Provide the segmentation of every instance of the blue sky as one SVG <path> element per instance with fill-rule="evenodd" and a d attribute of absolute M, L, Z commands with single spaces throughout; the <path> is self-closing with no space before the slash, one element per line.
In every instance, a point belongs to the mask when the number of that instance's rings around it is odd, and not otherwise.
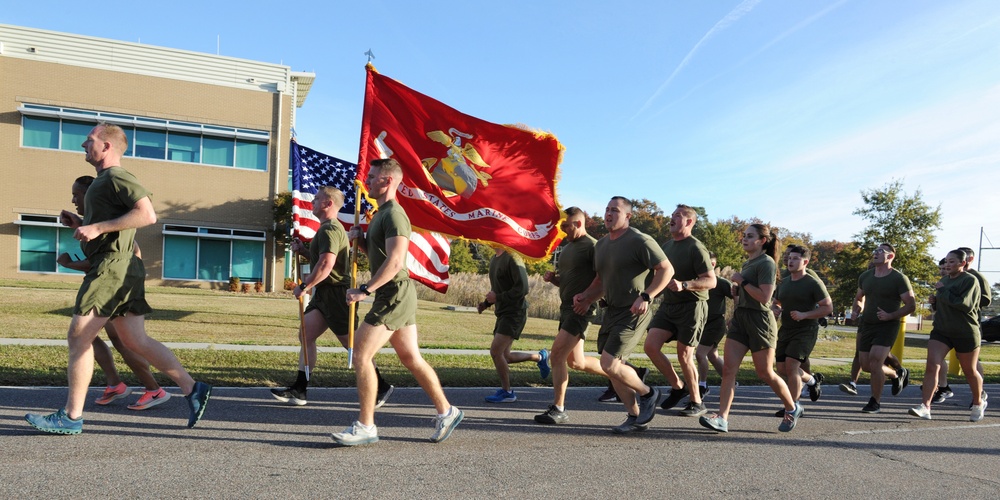
<path fill-rule="evenodd" d="M 469 114 L 497 123 L 520 123 L 556 134 L 566 147 L 559 188 L 560 203 L 599 213 L 612 195 L 652 199 L 668 211 L 677 203 L 705 206 L 710 218 L 756 217 L 793 230 L 811 233 L 816 240 L 850 240 L 866 223 L 850 213 L 861 204 L 860 190 L 878 188 L 900 178 L 909 194 L 919 189 L 925 201 L 943 210 L 943 227 L 935 250 L 941 256 L 956 245 L 978 248 L 981 225 L 994 246 L 1000 247 L 1000 210 L 995 199 L 1000 158 L 1000 12 L 995 1 L 761 1 L 663 2 L 552 1 L 452 2 L 431 1 L 297 2 L 284 10 L 275 2 L 179 1 L 169 3 L 141 2 L 99 10 L 65 2 L 15 2 L 0 11 L 0 22 L 211 53 L 283 64 L 295 70 L 315 72 L 318 78 L 296 120 L 300 143 L 349 160 L 356 160 L 363 98 L 365 50 L 372 49 L 378 71 Z M 982 270 L 1000 271 L 1000 249 L 982 253 Z"/>

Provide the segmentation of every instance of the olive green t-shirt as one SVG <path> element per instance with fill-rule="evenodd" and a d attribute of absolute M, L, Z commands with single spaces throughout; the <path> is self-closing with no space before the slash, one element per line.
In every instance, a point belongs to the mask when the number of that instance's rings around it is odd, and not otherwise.
<path fill-rule="evenodd" d="M 884 323 L 876 317 L 879 309 L 889 313 L 893 313 L 902 307 L 901 296 L 912 291 L 908 278 L 896 269 L 891 269 L 889 274 L 883 277 L 875 277 L 875 269 L 870 269 L 861 274 L 859 278 L 859 287 L 864 293 L 865 300 L 862 318 L 863 323 L 876 324 Z"/>
<path fill-rule="evenodd" d="M 495 313 L 498 316 L 515 312 L 519 312 L 527 309 L 528 305 L 526 298 L 529 289 L 526 269 L 522 257 L 505 252 L 495 256 L 490 260 L 488 273 L 491 289 L 496 296 Z"/>
<path fill-rule="evenodd" d="M 940 281 L 945 285 L 936 291 L 936 310 L 933 321 L 933 328 L 942 332 L 972 336 L 980 329 L 978 317 L 979 313 L 980 292 L 978 280 L 970 272 L 960 273 L 955 279 L 945 275 Z"/>
<path fill-rule="evenodd" d="M 311 269 L 315 269 L 322 254 L 331 252 L 335 257 L 335 263 L 328 276 L 318 283 L 324 285 L 349 285 L 349 247 L 347 233 L 341 224 L 335 220 L 329 220 L 322 223 L 310 243 L 309 254 Z"/>
<path fill-rule="evenodd" d="M 609 235 L 602 238 L 595 244 L 595 270 L 600 277 L 604 290 L 604 298 L 609 307 L 624 308 L 631 307 L 635 300 L 645 288 L 646 279 L 650 270 L 667 259 L 658 244 L 649 236 L 633 228 L 629 227 L 619 238 L 612 240 Z"/>
<path fill-rule="evenodd" d="M 775 283 L 777 270 L 775 262 L 768 254 L 762 254 L 745 262 L 742 267 L 740 273 L 744 281 L 754 286 L 758 287 Z M 736 307 L 764 311 L 769 311 L 770 299 L 766 303 L 762 303 L 753 298 L 746 291 L 744 287 L 741 287 Z"/>
<path fill-rule="evenodd" d="M 992 301 L 992 288 L 984 275 L 973 269 L 969 269 L 965 272 L 976 278 L 978 282 L 980 290 L 980 301 L 979 303 L 980 309 L 988 307 Z"/>
<path fill-rule="evenodd" d="M 95 179 L 87 191 L 84 200 L 84 212 L 83 225 L 113 220 L 129 212 L 142 199 L 150 196 L 151 192 L 141 186 L 133 175 L 121 167 L 111 167 L 98 173 Z M 133 253 L 135 229 L 128 229 L 122 231 L 106 233 L 86 243 L 81 243 L 81 249 L 88 258 L 101 253 Z"/>
<path fill-rule="evenodd" d="M 793 320 L 790 315 L 791 311 L 809 312 L 815 309 L 819 302 L 829 297 L 828 291 L 822 281 L 807 273 L 798 280 L 793 280 L 790 275 L 782 280 L 778 286 L 774 297 L 781 304 L 782 312 L 781 321 L 783 330 L 812 327 L 818 324 L 819 319 L 806 319 L 799 321 Z"/>
<path fill-rule="evenodd" d="M 389 238 L 401 236 L 409 239 L 411 232 L 410 222 L 405 212 L 393 199 L 383 204 L 370 222 L 366 238 L 370 267 L 373 275 L 384 263 L 387 258 L 386 249 L 386 243 Z M 405 263 L 392 280 L 397 281 L 408 279 L 408 272 Z"/>
<path fill-rule="evenodd" d="M 714 288 L 708 291 L 708 320 L 724 316 L 726 312 L 726 299 L 732 299 L 732 282 L 725 278 L 717 276 L 717 282 Z"/>
<path fill-rule="evenodd" d="M 564 243 L 559 255 L 557 273 L 559 281 L 559 290 L 562 309 L 572 309 L 574 296 L 586 290 L 593 281 L 596 275 L 594 268 L 594 257 L 596 240 L 591 235 L 587 234 L 577 239 Z"/>
<path fill-rule="evenodd" d="M 671 239 L 664 244 L 662 248 L 664 253 L 670 262 L 674 270 L 673 279 L 680 281 L 687 281 L 696 279 L 702 274 L 709 272 L 712 268 L 708 250 L 697 238 L 692 236 L 679 241 Z M 708 290 L 696 291 L 685 290 L 679 291 L 664 290 L 664 303 L 673 304 L 708 300 Z"/>

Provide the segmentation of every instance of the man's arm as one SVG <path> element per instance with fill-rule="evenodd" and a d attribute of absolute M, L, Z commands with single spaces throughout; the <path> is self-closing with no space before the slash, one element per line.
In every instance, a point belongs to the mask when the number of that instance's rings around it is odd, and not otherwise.
<path fill-rule="evenodd" d="M 587 289 L 573 297 L 573 310 L 578 314 L 585 315 L 591 304 L 602 298 L 604 293 L 603 287 L 603 283 L 599 275 L 597 275 Z"/>
<path fill-rule="evenodd" d="M 302 278 L 302 288 L 296 287 L 294 291 L 295 298 L 297 298 L 306 291 L 301 288 L 307 289 L 314 287 L 328 276 L 336 264 L 336 254 L 329 252 L 321 253 L 315 268 L 309 273 Z"/>
<path fill-rule="evenodd" d="M 674 275 L 674 269 L 668 259 L 665 259 L 652 268 L 654 275 L 649 285 L 644 292 L 651 298 L 656 297 L 660 292 L 664 290 Z M 645 301 L 641 296 L 636 298 L 631 309 L 632 313 L 638 315 L 644 314 L 648 308 L 650 303 Z"/>
<path fill-rule="evenodd" d="M 147 196 L 136 202 L 132 209 L 121 216 L 110 220 L 78 227 L 75 232 L 74 238 L 85 243 L 94 239 L 103 234 L 130 229 L 135 229 L 147 226 L 156 222 L 157 218 L 151 202 Z"/>

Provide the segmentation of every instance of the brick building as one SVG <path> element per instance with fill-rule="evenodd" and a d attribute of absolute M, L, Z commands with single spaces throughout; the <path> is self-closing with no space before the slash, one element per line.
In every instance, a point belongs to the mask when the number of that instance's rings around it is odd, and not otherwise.
<path fill-rule="evenodd" d="M 71 231 L 57 224 L 60 210 L 71 209 L 70 188 L 75 177 L 95 174 L 80 146 L 89 130 L 101 120 L 123 126 L 129 138 L 129 150 L 122 164 L 150 191 L 158 222 L 137 232 L 150 284 L 219 287 L 235 275 L 245 282 L 264 282 L 268 291 L 282 284 L 285 254 L 274 248 L 272 206 L 276 192 L 287 190 L 289 137 L 297 108 L 302 106 L 314 78 L 312 73 L 294 72 L 287 66 L 126 42 L 0 24 L 0 168 L 4 179 L 0 186 L 0 278 L 38 280 L 79 281 L 78 273 L 57 265 L 55 259 L 60 252 L 81 253 Z"/>

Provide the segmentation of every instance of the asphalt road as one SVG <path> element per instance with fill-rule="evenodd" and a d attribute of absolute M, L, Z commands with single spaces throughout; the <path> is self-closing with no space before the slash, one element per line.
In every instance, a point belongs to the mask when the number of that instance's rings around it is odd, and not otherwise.
<path fill-rule="evenodd" d="M 446 443 L 430 444 L 433 410 L 420 389 L 398 389 L 389 403 L 376 414 L 381 442 L 357 448 L 338 448 L 328 436 L 349 424 L 357 413 L 353 389 L 311 389 L 309 406 L 289 407 L 272 400 L 266 388 L 216 388 L 204 418 L 194 429 L 186 429 L 187 404 L 179 397 L 146 412 L 130 412 L 121 401 L 106 407 L 87 404 L 83 434 L 75 436 L 42 435 L 22 420 L 26 412 L 49 412 L 63 404 L 66 388 L 0 387 L 0 498 L 214 497 L 219 498 L 611 498 L 615 497 L 662 498 L 678 496 L 741 498 L 997 498 L 1000 463 L 1000 419 L 991 407 L 981 423 L 968 422 L 968 387 L 955 386 L 957 396 L 934 408 L 934 420 L 924 421 L 908 416 L 905 409 L 918 404 L 919 390 L 912 386 L 896 397 L 885 395 L 881 414 L 871 415 L 859 412 L 867 400 L 866 386 L 858 397 L 847 395 L 830 386 L 818 402 L 804 401 L 805 415 L 791 433 L 778 433 L 777 398 L 765 387 L 739 387 L 728 434 L 718 434 L 700 427 L 695 418 L 678 417 L 661 410 L 646 432 L 619 437 L 609 431 L 625 417 L 621 405 L 596 403 L 599 388 L 572 388 L 568 398 L 569 424 L 541 426 L 531 419 L 550 403 L 551 388 L 522 388 L 517 403 L 492 405 L 482 401 L 491 389 L 447 388 L 449 399 L 466 412 L 465 420 Z M 706 399 L 710 409 L 718 408 L 715 392 Z M 1000 398 L 1000 385 L 987 388 Z"/>

